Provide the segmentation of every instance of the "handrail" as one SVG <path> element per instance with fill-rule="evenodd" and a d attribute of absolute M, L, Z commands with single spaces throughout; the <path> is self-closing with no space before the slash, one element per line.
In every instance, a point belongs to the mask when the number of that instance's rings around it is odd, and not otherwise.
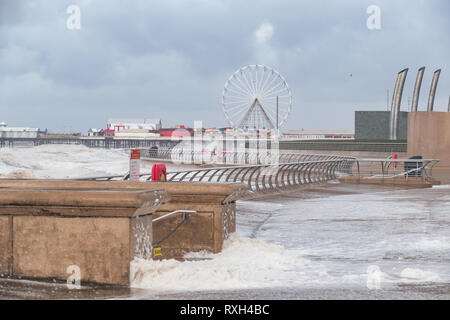
<path fill-rule="evenodd" d="M 418 177 L 425 180 L 431 177 L 433 167 L 441 160 L 437 159 L 416 159 L 408 158 L 404 159 L 382 158 L 367 158 L 365 159 L 355 159 L 356 167 L 356 172 L 353 171 L 349 174 L 356 176 L 371 179 L 379 178 L 384 179 L 392 179 L 400 177 L 404 177 L 407 179 L 410 177 Z M 399 167 L 397 170 L 397 165 L 403 164 L 403 168 Z M 379 164 L 379 167 L 374 168 L 373 164 Z"/>
<path fill-rule="evenodd" d="M 164 160 L 168 161 L 181 162 L 185 164 L 230 164 L 234 165 L 257 164 L 267 164 L 275 162 L 296 162 L 308 160 L 315 160 L 346 159 L 357 159 L 353 157 L 324 154 L 311 154 L 280 152 L 265 152 L 260 150 L 250 149 L 235 151 L 221 150 L 223 151 L 209 150 L 203 150 L 199 151 L 176 146 L 171 148 L 147 149 L 141 149 L 141 158 L 149 160 Z"/>
<path fill-rule="evenodd" d="M 166 178 L 168 182 L 212 182 L 217 183 L 240 182 L 247 184 L 250 190 L 255 191 L 264 191 L 288 186 L 322 182 L 335 179 L 338 172 L 347 172 L 350 165 L 348 162 L 353 162 L 355 159 L 337 158 L 335 155 L 333 159 L 325 160 L 317 160 L 271 164 L 246 165 L 236 166 L 229 166 L 205 168 L 168 172 Z M 107 176 L 76 179 L 79 180 L 124 180 L 124 175 L 116 175 L 114 176 Z M 146 181 L 151 180 L 151 173 L 143 173 L 139 176 Z"/>
<path fill-rule="evenodd" d="M 183 213 L 183 220 L 185 219 L 185 215 L 191 213 L 195 213 L 198 211 L 192 210 L 175 210 L 159 217 L 153 219 L 152 222 L 153 223 L 163 219 L 168 218 L 168 217 L 178 213 Z"/>
<path fill-rule="evenodd" d="M 166 178 L 167 182 L 211 182 L 218 183 L 241 182 L 247 184 L 251 191 L 267 191 L 295 185 L 300 185 L 323 182 L 336 179 L 338 175 L 349 175 L 361 177 L 389 179 L 401 177 L 419 177 L 427 180 L 432 174 L 432 168 L 440 161 L 436 159 L 401 159 L 383 158 L 379 159 L 371 158 L 364 159 L 333 155 L 308 155 L 302 154 L 300 158 L 307 160 L 265 164 L 253 164 L 229 166 L 221 166 L 168 172 Z M 80 180 L 129 180 L 129 175 L 115 175 L 77 179 Z M 151 173 L 143 173 L 139 175 L 144 182 L 152 179 Z M 297 157 L 282 154 L 284 158 L 291 159 Z M 396 166 L 403 163 L 403 168 Z M 374 163 L 380 167 L 373 167 Z"/>

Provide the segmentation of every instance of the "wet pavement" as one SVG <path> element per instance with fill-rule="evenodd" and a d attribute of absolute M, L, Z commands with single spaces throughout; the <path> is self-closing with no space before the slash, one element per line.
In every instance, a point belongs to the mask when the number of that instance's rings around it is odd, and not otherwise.
<path fill-rule="evenodd" d="M 144 283 L 139 284 L 140 288 L 127 288 L 103 286 L 83 286 L 79 289 L 68 289 L 66 284 L 13 279 L 0 279 L 0 299 L 174 299 L 203 299 L 226 300 L 267 299 L 271 300 L 308 299 L 450 299 L 450 248 L 448 244 L 450 219 L 450 188 L 422 189 L 407 190 L 397 187 L 329 183 L 324 185 L 313 185 L 296 189 L 276 195 L 272 194 L 256 200 L 238 202 L 237 222 L 239 235 L 252 239 L 262 239 L 266 242 L 284 246 L 287 254 L 300 250 L 302 259 L 307 258 L 307 264 L 291 264 L 278 269 L 280 282 L 270 283 L 274 270 L 270 269 L 259 279 L 253 279 L 257 285 L 250 289 L 243 278 L 241 287 L 209 290 L 192 283 L 192 290 L 178 290 L 176 284 L 166 290 L 152 289 Z M 383 272 L 381 287 L 369 289 L 365 275 L 368 265 L 378 265 Z M 210 277 L 203 281 L 218 282 L 220 288 L 220 281 Z M 222 262 L 218 260 L 218 264 L 234 264 L 233 260 Z M 223 284 L 235 279 L 230 268 L 231 276 Z M 162 274 L 162 281 L 171 275 Z M 184 281 L 185 275 L 179 278 L 180 283 Z M 316 271 L 322 267 L 322 273 Z"/>

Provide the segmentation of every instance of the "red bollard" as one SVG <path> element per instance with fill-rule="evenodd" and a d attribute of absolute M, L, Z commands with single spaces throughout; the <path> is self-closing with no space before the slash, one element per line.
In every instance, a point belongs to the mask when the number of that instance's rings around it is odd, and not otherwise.
<path fill-rule="evenodd" d="M 167 174 L 166 170 L 166 166 L 165 164 L 157 163 L 152 166 L 152 181 L 166 181 Z"/>

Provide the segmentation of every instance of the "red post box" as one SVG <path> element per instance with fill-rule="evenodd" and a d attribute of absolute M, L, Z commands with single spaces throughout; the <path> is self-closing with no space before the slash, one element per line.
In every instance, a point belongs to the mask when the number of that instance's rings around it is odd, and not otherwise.
<path fill-rule="evenodd" d="M 165 164 L 157 163 L 152 166 L 152 181 L 166 181 L 167 173 Z"/>

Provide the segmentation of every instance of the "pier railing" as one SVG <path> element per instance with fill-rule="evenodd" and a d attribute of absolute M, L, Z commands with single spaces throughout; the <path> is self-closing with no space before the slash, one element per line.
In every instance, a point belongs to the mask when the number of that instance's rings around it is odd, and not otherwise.
<path fill-rule="evenodd" d="M 421 157 L 404 159 L 383 158 L 379 159 L 347 157 L 336 155 L 312 154 L 306 154 L 283 152 L 269 153 L 271 152 L 256 152 L 248 149 L 243 152 L 239 151 L 197 151 L 180 148 L 176 147 L 156 150 L 154 149 L 142 149 L 141 152 L 142 157 L 152 161 L 165 160 L 188 164 L 245 165 L 267 165 L 276 163 L 277 158 L 280 164 L 290 164 L 304 162 L 346 160 L 345 162 L 341 162 L 339 169 L 340 173 L 366 178 L 378 178 L 389 179 L 403 177 L 407 179 L 409 177 L 418 177 L 426 179 L 432 176 L 432 169 L 440 161 L 436 159 L 422 159 Z"/>
<path fill-rule="evenodd" d="M 349 157 L 318 155 L 301 155 L 309 160 L 264 164 L 222 166 L 167 172 L 166 181 L 171 182 L 207 182 L 222 183 L 239 182 L 247 184 L 250 190 L 255 191 L 271 190 L 291 186 L 323 182 L 346 176 L 351 176 L 363 179 L 407 179 L 412 177 L 426 180 L 432 177 L 432 169 L 440 161 L 436 159 L 361 159 Z M 129 180 L 129 174 L 83 178 L 78 180 Z M 140 181 L 148 181 L 152 179 L 151 173 L 144 173 L 140 175 Z M 285 159 L 283 155 L 280 159 Z"/>
<path fill-rule="evenodd" d="M 439 161 L 438 159 L 425 159 L 419 158 L 397 159 L 388 158 L 386 159 L 374 159 L 368 158 L 366 159 L 355 159 L 351 169 L 348 173 L 353 176 L 366 179 L 395 179 L 402 178 L 407 179 L 411 177 L 419 178 L 425 180 L 426 180 L 432 177 L 432 173 L 433 167 L 437 165 Z"/>
<path fill-rule="evenodd" d="M 331 160 L 354 159 L 354 157 L 350 157 L 334 155 L 314 154 L 308 154 L 281 152 L 278 150 L 255 150 L 247 149 L 244 151 L 235 151 L 197 150 L 175 147 L 173 148 L 145 149 L 141 149 L 141 158 L 153 161 L 171 161 L 175 163 L 192 164 L 238 165 L 244 165 L 249 164 L 253 165 L 281 163 L 290 163 L 308 161 Z"/>
<path fill-rule="evenodd" d="M 351 151 L 382 152 L 407 152 L 407 141 L 381 141 L 377 142 L 353 140 L 347 141 L 335 140 L 337 141 L 323 140 L 308 141 L 302 140 L 282 140 L 279 144 L 280 149 L 288 151 L 289 150 L 305 150 L 328 151 L 347 152 Z"/>
<path fill-rule="evenodd" d="M 166 180 L 170 182 L 205 182 L 224 183 L 239 182 L 247 184 L 250 190 L 255 191 L 259 191 L 272 190 L 289 186 L 300 185 L 323 182 L 330 180 L 336 179 L 339 173 L 348 173 L 354 161 L 354 158 L 346 157 L 329 156 L 327 159 L 319 159 L 271 164 L 244 165 L 234 166 L 219 166 L 208 168 L 193 169 L 180 171 L 167 172 Z M 85 178 L 79 180 L 129 180 L 129 174 L 121 175 Z M 147 181 L 152 179 L 151 174 L 145 173 L 140 175 L 142 181 Z"/>

